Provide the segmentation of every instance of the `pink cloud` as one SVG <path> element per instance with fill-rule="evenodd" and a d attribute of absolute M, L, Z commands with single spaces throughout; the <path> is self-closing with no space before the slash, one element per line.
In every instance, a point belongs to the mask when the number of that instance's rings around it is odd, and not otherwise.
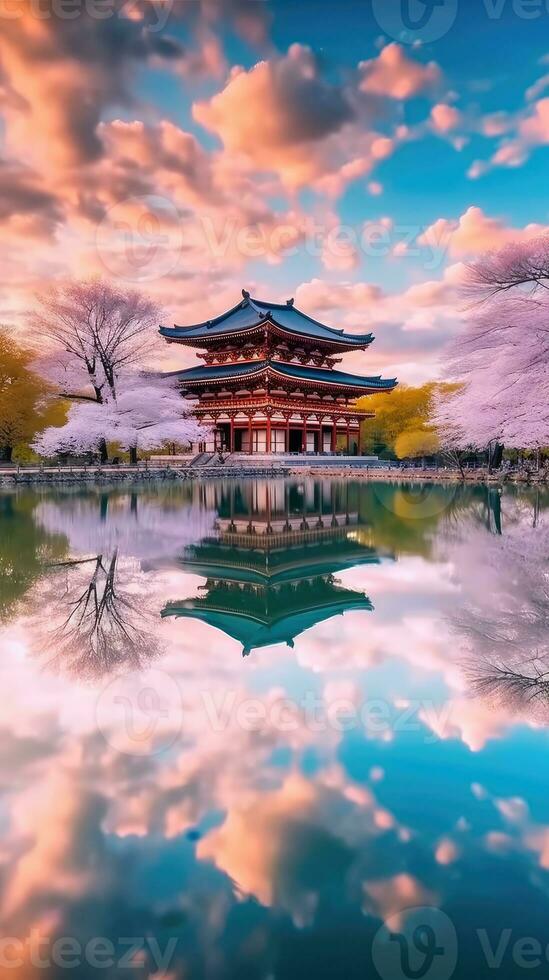
<path fill-rule="evenodd" d="M 294 43 L 284 55 L 261 61 L 249 70 L 234 68 L 225 87 L 211 98 L 194 104 L 193 113 L 195 120 L 219 138 L 227 155 L 242 157 L 259 172 L 277 174 L 286 188 L 291 191 L 312 184 L 316 190 L 334 197 L 340 194 L 348 183 L 370 173 L 374 166 L 394 152 L 396 141 L 372 129 L 373 107 L 365 102 L 351 86 L 331 84 L 323 77 L 319 63 L 310 48 Z"/>
<path fill-rule="evenodd" d="M 383 194 L 383 184 L 377 181 L 372 181 L 368 183 L 367 188 L 369 192 L 372 196 L 379 196 Z"/>
<path fill-rule="evenodd" d="M 423 233 L 419 240 L 421 244 L 440 247 L 446 249 L 451 257 L 456 258 L 470 257 L 489 250 L 500 248 L 512 241 L 524 241 L 542 234 L 548 229 L 544 225 L 531 224 L 522 229 L 508 227 L 502 219 L 487 216 L 481 208 L 472 206 L 457 219 L 453 220 L 440 218 Z"/>
<path fill-rule="evenodd" d="M 476 161 L 469 170 L 468 175 L 474 180 L 496 167 L 517 168 L 523 165 L 529 158 L 533 150 L 539 146 L 549 145 L 549 98 L 540 99 L 526 110 L 509 119 L 503 112 L 487 119 L 503 121 L 500 129 L 497 124 L 492 125 L 485 118 L 484 125 L 485 135 L 498 135 L 506 132 L 510 137 L 503 140 L 493 155 L 486 161 Z"/>
<path fill-rule="evenodd" d="M 299 186 L 330 171 L 327 140 L 353 119 L 353 109 L 344 91 L 327 83 L 322 79 L 315 57 L 309 48 L 294 43 L 283 57 L 260 62 L 249 71 L 238 68 L 233 69 L 226 87 L 209 101 L 194 103 L 193 117 L 206 128 L 218 136 L 227 150 L 243 154 L 262 170 L 280 171 L 288 186 Z"/>
<path fill-rule="evenodd" d="M 424 65 L 407 57 L 402 46 L 392 43 L 384 47 L 377 58 L 361 63 L 360 68 L 362 75 L 360 86 L 363 92 L 397 100 L 407 100 L 437 85 L 442 78 L 439 66 L 434 61 Z"/>
<path fill-rule="evenodd" d="M 513 117 L 508 113 L 504 111 L 500 111 L 485 116 L 481 121 L 481 132 L 488 137 L 494 137 L 501 136 L 510 131 L 513 125 Z"/>
<path fill-rule="evenodd" d="M 549 143 L 549 97 L 538 101 L 533 108 L 533 113 L 523 120 L 519 127 L 519 134 L 529 145 L 544 145 Z"/>
<path fill-rule="evenodd" d="M 461 113 L 454 107 L 443 103 L 439 103 L 432 108 L 431 113 L 431 119 L 434 129 L 441 134 L 446 134 L 457 128 L 461 121 Z"/>

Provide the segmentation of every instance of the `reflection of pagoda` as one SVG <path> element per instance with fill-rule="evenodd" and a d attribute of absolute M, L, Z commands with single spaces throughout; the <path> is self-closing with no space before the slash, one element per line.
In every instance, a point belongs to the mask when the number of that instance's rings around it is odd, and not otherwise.
<path fill-rule="evenodd" d="M 379 559 L 374 549 L 359 543 L 357 530 L 368 531 L 359 521 L 358 514 L 349 510 L 346 485 L 310 483 L 289 485 L 281 482 L 258 481 L 244 487 L 230 486 L 224 493 L 219 505 L 218 534 L 185 551 L 177 563 L 181 569 L 206 577 L 206 582 L 197 598 L 167 603 L 161 615 L 200 619 L 237 640 L 246 655 L 254 648 L 280 643 L 292 646 L 295 637 L 316 624 L 353 609 L 372 610 L 371 602 L 363 593 L 345 588 L 334 577 L 335 573 L 360 564 L 377 563 Z"/>

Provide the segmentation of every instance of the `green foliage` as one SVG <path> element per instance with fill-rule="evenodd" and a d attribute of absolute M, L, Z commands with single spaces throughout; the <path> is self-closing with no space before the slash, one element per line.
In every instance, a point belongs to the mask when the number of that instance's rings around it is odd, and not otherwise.
<path fill-rule="evenodd" d="M 0 492 L 0 621 L 7 619 L 24 596 L 40 577 L 48 563 L 62 559 L 66 554 L 68 541 L 62 536 L 53 536 L 48 534 L 35 519 L 34 511 L 39 499 L 37 495 L 31 491 L 23 491 L 17 494 Z"/>

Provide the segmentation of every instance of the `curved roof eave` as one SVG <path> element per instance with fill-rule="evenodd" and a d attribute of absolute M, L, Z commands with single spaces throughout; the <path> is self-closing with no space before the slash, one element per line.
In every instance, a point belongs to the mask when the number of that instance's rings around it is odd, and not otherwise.
<path fill-rule="evenodd" d="M 294 306 L 292 299 L 285 304 L 269 303 L 252 298 L 249 294 L 243 291 L 243 300 L 228 311 L 210 320 L 184 327 L 176 325 L 172 328 L 160 327 L 159 332 L 166 340 L 209 340 L 214 337 L 252 332 L 265 323 L 270 321 L 283 332 L 312 339 L 350 347 L 360 347 L 367 346 L 375 339 L 371 332 L 358 335 L 346 334 L 344 330 L 331 327 L 309 316 Z M 258 319 L 238 324 L 229 322 L 242 314 L 246 318 L 246 312 L 252 310 Z M 290 317 L 293 322 L 284 322 L 285 317 Z M 225 329 L 215 330 L 225 323 Z M 307 330 L 309 323 L 311 328 Z"/>
<path fill-rule="evenodd" d="M 180 371 L 172 372 L 164 376 L 177 378 L 182 384 L 195 382 L 202 383 L 252 377 L 267 370 L 287 379 L 348 387 L 357 389 L 366 388 L 383 391 L 393 389 L 398 383 L 396 379 L 384 379 L 379 376 L 357 376 L 334 370 L 326 370 L 274 361 L 260 361 L 233 365 L 199 366 Z"/>

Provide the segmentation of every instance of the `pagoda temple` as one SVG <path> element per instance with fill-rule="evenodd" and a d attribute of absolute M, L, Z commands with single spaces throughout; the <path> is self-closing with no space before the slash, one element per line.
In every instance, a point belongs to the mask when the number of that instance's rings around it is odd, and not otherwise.
<path fill-rule="evenodd" d="M 356 398 L 381 391 L 391 392 L 397 384 L 396 379 L 357 376 L 335 369 L 342 359 L 336 355 L 351 351 L 364 350 L 374 341 L 372 334 L 349 334 L 316 321 L 296 308 L 292 300 L 279 304 L 255 300 L 243 289 L 241 301 L 229 311 L 214 319 L 191 326 L 160 327 L 160 333 L 167 341 L 199 349 L 197 355 L 205 363 L 169 374 L 179 380 L 183 395 L 194 400 L 196 416 L 213 429 L 213 445 L 199 448 L 249 453 L 313 453 L 358 452 L 360 421 L 374 415 L 356 407 Z"/>
<path fill-rule="evenodd" d="M 292 484 L 276 481 L 259 481 L 247 487 L 233 483 L 223 487 L 215 533 L 187 549 L 167 565 L 202 577 L 206 580 L 196 597 L 167 602 L 161 617 L 189 618 L 199 620 L 231 637 L 239 643 L 245 657 L 255 649 L 281 643 L 292 647 L 299 635 L 325 621 L 352 611 L 371 612 L 374 606 L 364 592 L 345 587 L 336 577 L 337 573 L 362 565 L 378 565 L 383 558 L 371 543 L 370 529 L 349 504 L 348 484 Z"/>

